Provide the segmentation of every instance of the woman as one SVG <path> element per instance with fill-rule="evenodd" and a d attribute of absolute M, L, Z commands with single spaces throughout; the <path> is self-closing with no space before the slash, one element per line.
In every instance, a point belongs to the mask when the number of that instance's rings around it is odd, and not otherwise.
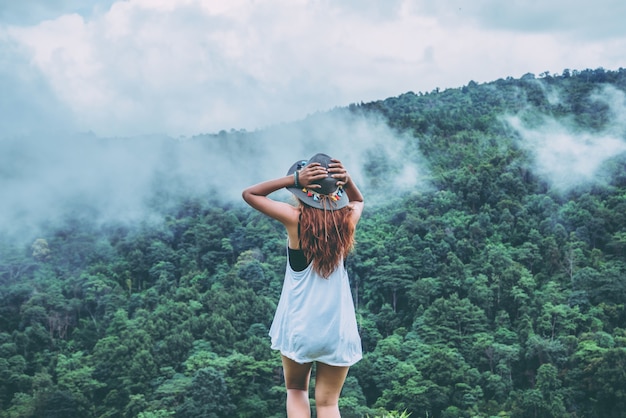
<path fill-rule="evenodd" d="M 312 364 L 316 364 L 315 391 L 316 411 L 319 418 L 340 417 L 338 401 L 349 367 L 362 358 L 361 340 L 358 333 L 354 306 L 344 262 L 354 243 L 354 231 L 363 210 L 363 197 L 341 162 L 324 154 L 317 154 L 310 159 L 294 163 L 285 176 L 252 186 L 243 191 L 243 199 L 255 209 L 279 221 L 285 226 L 288 237 L 287 249 L 288 259 L 282 292 L 270 331 L 273 349 L 280 350 L 281 354 L 287 391 L 287 417 L 310 417 L 308 390 Z M 285 187 L 299 199 L 297 206 L 270 199 L 267 195 Z"/>

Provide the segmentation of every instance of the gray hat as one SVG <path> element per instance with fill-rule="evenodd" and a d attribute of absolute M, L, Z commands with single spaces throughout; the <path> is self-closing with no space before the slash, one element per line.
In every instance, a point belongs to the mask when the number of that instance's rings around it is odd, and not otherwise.
<path fill-rule="evenodd" d="M 349 200 L 342 188 L 337 186 L 337 180 L 331 177 L 330 172 L 327 177 L 316 181 L 315 184 L 321 185 L 321 188 L 311 189 L 307 189 L 303 187 L 298 187 L 292 186 L 286 188 L 292 193 L 301 201 L 307 205 L 315 208 L 329 210 L 335 210 L 340 209 L 348 205 Z M 307 160 L 300 160 L 294 163 L 287 172 L 287 175 L 293 175 L 294 171 L 299 171 L 303 168 L 312 163 L 318 163 L 322 166 L 328 169 L 328 167 L 331 162 L 331 157 L 323 153 L 319 153 Z"/>

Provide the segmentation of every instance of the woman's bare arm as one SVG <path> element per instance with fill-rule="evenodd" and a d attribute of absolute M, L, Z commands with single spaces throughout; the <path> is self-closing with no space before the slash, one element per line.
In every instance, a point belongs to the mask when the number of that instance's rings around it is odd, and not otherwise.
<path fill-rule="evenodd" d="M 292 175 L 265 181 L 249 187 L 243 190 L 242 195 L 243 199 L 252 207 L 270 217 L 279 221 L 285 225 L 293 223 L 294 215 L 298 211 L 293 206 L 283 202 L 276 201 L 267 197 L 270 194 L 280 189 L 294 185 L 294 179 Z"/>
<path fill-rule="evenodd" d="M 298 209 L 289 204 L 273 200 L 267 196 L 272 193 L 286 187 L 290 187 L 295 185 L 295 180 L 294 176 L 290 175 L 266 181 L 246 188 L 242 193 L 243 199 L 251 206 L 257 210 L 279 221 L 285 225 L 290 225 L 297 224 Z M 325 168 L 316 163 L 312 163 L 300 170 L 298 182 L 300 186 L 312 189 L 322 187 L 314 182 L 326 177 L 328 172 Z"/>

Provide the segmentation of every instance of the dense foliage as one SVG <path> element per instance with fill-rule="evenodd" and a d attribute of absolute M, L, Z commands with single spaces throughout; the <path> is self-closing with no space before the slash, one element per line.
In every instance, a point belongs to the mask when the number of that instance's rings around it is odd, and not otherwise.
<path fill-rule="evenodd" d="M 593 95 L 604 86 L 626 92 L 626 70 L 613 72 L 600 69 L 501 80 L 430 93 L 411 94 L 336 110 L 358 117 L 381 115 L 393 129 L 406 134 L 409 149 L 426 160 L 431 173 L 432 189 L 391 197 L 387 205 L 369 206 L 359 227 L 356 250 L 348 260 L 365 356 L 350 372 L 341 401 L 343 417 L 383 416 L 388 411 L 405 411 L 413 417 L 625 417 L 626 413 L 626 155 L 618 154 L 602 165 L 602 179 L 560 191 L 532 169 L 530 151 L 522 146 L 516 131 L 502 120 L 503 115 L 518 115 L 526 126 L 540 126 L 546 116 L 585 132 L 604 132 L 614 118 L 609 107 Z M 282 226 L 245 207 L 190 197 L 165 214 L 164 221 L 135 227 L 96 224 L 87 216 L 73 216 L 23 247 L 3 241 L 0 250 L 0 418 L 33 417 L 284 417 L 284 395 L 279 356 L 270 350 L 267 332 L 281 288 L 285 259 L 285 238 Z M 385 160 L 373 154 L 366 171 L 373 176 L 390 169 Z"/>

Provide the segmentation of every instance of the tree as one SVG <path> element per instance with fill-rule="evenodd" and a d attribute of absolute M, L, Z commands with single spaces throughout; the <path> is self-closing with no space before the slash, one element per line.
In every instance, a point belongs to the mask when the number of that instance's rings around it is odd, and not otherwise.
<path fill-rule="evenodd" d="M 236 411 L 231 401 L 225 382 L 223 374 L 212 367 L 206 367 L 197 371 L 194 375 L 184 401 L 177 410 L 176 417 L 187 418 L 205 417 L 208 418 L 226 418 L 231 416 Z"/>
<path fill-rule="evenodd" d="M 589 395 L 592 397 L 595 412 L 598 416 L 617 417 L 621 415 L 626 407 L 626 392 L 622 384 L 626 378 L 626 348 L 621 347 L 600 350 L 597 357 L 588 364 L 583 379 L 587 386 Z"/>
<path fill-rule="evenodd" d="M 82 352 L 75 352 L 70 357 L 60 354 L 56 366 L 57 384 L 60 391 L 73 399 L 82 412 L 81 416 L 95 416 L 95 411 L 94 405 L 96 391 L 105 385 L 93 378 L 93 374 L 95 369 L 91 364 L 91 358 Z"/>
<path fill-rule="evenodd" d="M 455 294 L 448 299 L 439 298 L 426 310 L 421 318 L 417 318 L 414 325 L 418 334 L 425 341 L 433 345 L 444 344 L 455 347 L 464 353 L 470 353 L 476 334 L 485 330 L 486 318 L 484 312 L 473 304 L 467 299 L 461 299 Z"/>

